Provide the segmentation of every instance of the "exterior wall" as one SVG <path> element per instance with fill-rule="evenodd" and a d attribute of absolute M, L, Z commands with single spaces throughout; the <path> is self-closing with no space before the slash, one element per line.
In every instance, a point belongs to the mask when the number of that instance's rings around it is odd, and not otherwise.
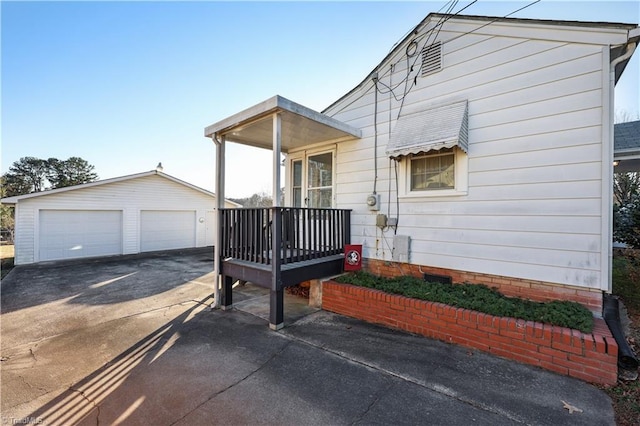
<path fill-rule="evenodd" d="M 595 290 L 607 290 L 609 285 L 608 245 L 610 240 L 602 190 L 611 184 L 611 176 L 603 172 L 603 136 L 611 125 L 605 112 L 609 107 L 608 64 L 608 44 L 626 43 L 626 31 L 577 27 L 531 25 L 495 22 L 470 34 L 466 33 L 486 23 L 453 19 L 444 25 L 437 37 L 443 44 L 443 69 L 425 77 L 419 76 L 419 53 L 413 72 L 409 71 L 409 85 L 415 84 L 402 100 L 407 64 L 412 65 L 405 55 L 406 43 L 377 68 L 380 91 L 377 96 L 377 147 L 375 143 L 373 82 L 366 82 L 323 113 L 363 130 L 363 139 L 338 144 L 336 198 L 338 208 L 352 208 L 352 243 L 363 244 L 363 257 L 379 260 L 391 260 L 394 234 L 411 236 L 409 263 L 471 273 L 507 277 Z M 402 188 L 406 159 L 396 164 L 385 156 L 385 149 L 400 110 L 436 103 L 464 99 L 469 101 L 468 191 L 463 195 L 406 197 Z M 373 180 L 377 177 L 376 191 L 381 194 L 382 204 L 379 212 L 368 212 L 365 199 L 374 189 Z M 381 230 L 375 226 L 377 213 L 399 218 L 397 229 Z M 397 101 L 381 83 L 389 87 L 396 87 Z M 425 30 L 416 35 L 423 47 Z M 379 169 L 374 170 L 374 155 Z"/>
<path fill-rule="evenodd" d="M 39 211 L 47 209 L 70 210 L 121 210 L 123 214 L 123 254 L 140 253 L 140 210 L 195 210 L 196 230 L 196 247 L 206 246 L 206 229 L 204 221 L 206 211 L 216 204 L 213 197 L 157 175 L 143 177 L 57 193 L 20 200 L 16 206 L 15 262 L 19 265 L 38 261 L 38 233 Z"/>
<path fill-rule="evenodd" d="M 30 206 L 25 206 L 17 204 L 15 210 L 14 262 L 17 265 L 33 262 L 35 254 L 35 243 L 37 210 Z"/>

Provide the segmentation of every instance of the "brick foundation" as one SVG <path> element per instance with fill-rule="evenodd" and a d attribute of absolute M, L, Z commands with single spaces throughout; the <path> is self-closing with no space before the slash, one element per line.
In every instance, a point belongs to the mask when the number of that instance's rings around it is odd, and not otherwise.
<path fill-rule="evenodd" d="M 451 276 L 453 283 L 464 283 L 483 284 L 496 289 L 501 293 L 510 297 L 518 297 L 543 302 L 558 300 L 565 300 L 578 302 L 599 316 L 602 314 L 603 298 L 602 290 L 560 285 L 538 281 L 486 274 L 474 273 L 442 268 L 431 267 L 404 263 L 400 263 L 370 259 L 363 259 L 363 269 L 375 275 L 386 277 L 392 277 L 400 275 L 409 275 L 422 278 L 424 273 L 439 275 Z"/>
<path fill-rule="evenodd" d="M 510 318 L 499 317 L 437 303 L 413 299 L 397 295 L 392 295 L 376 290 L 330 281 L 325 281 L 322 290 L 322 309 L 366 321 L 483 351 L 505 358 L 544 368 L 557 373 L 578 378 L 588 382 L 609 385 L 615 384 L 617 380 L 617 363 L 618 347 L 603 319 L 596 318 L 594 333 L 586 334 L 572 329 Z"/>

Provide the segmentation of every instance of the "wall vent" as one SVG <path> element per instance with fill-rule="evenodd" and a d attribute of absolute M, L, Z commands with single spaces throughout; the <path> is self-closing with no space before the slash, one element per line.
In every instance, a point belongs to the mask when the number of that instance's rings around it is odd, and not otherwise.
<path fill-rule="evenodd" d="M 422 51 L 422 59 L 421 74 L 423 77 L 430 74 L 442 70 L 442 49 L 441 42 L 439 41 L 427 46 L 425 46 Z"/>
<path fill-rule="evenodd" d="M 446 284 L 452 284 L 452 277 L 444 275 L 439 275 L 426 273 L 422 275 L 425 282 L 441 283 Z"/>

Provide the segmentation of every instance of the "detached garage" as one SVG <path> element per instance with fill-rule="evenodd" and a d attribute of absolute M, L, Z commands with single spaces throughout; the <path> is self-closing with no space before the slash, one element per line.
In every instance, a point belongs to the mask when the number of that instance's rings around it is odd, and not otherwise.
<path fill-rule="evenodd" d="M 215 194 L 158 171 L 148 172 L 47 191 L 2 199 L 3 204 L 15 206 L 16 219 L 15 228 L 15 261 L 17 265 L 45 261 L 139 253 L 152 251 L 211 246 L 215 240 L 214 218 Z M 226 207 L 239 207 L 234 203 L 226 201 Z"/>

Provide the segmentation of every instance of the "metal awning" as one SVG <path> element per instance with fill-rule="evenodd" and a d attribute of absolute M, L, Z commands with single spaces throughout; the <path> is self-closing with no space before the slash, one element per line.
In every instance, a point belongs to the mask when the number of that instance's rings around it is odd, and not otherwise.
<path fill-rule="evenodd" d="M 334 142 L 362 137 L 360 130 L 333 118 L 310 109 L 280 96 L 275 96 L 205 128 L 205 137 L 219 137 L 224 136 L 227 141 L 268 149 L 273 149 L 273 114 L 279 114 L 281 121 L 281 151 L 285 153 L 293 149 L 320 142 Z"/>
<path fill-rule="evenodd" d="M 391 135 L 386 152 L 389 157 L 394 158 L 457 146 L 466 153 L 468 149 L 468 100 L 415 109 L 406 113 L 399 118 Z"/>

